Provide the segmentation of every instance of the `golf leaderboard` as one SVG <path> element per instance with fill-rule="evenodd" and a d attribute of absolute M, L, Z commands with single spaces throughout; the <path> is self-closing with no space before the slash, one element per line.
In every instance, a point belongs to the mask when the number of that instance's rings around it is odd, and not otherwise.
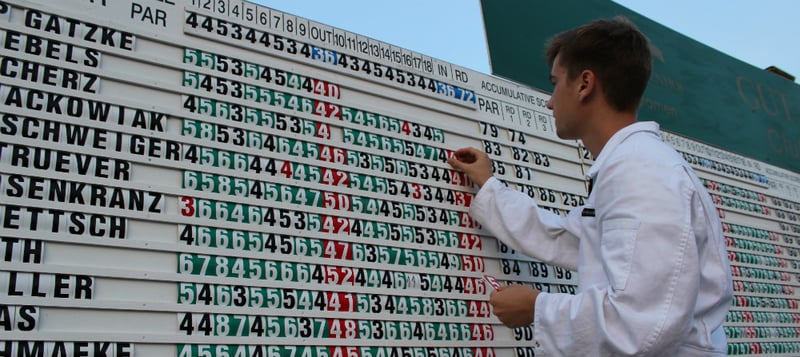
<path fill-rule="evenodd" d="M 475 191 L 472 182 L 445 162 L 455 149 L 466 146 L 480 147 L 493 158 L 496 177 L 562 216 L 585 201 L 590 154 L 576 142 L 557 139 L 546 93 L 338 28 L 248 2 L 232 0 L 0 0 L 0 356 L 202 356 L 405 357 L 532 356 L 533 328 L 506 329 L 491 313 L 488 298 L 494 280 L 504 284 L 526 284 L 546 292 L 576 293 L 577 273 L 527 258 L 489 236 L 467 212 Z M 735 298 L 725 326 L 731 355 L 795 355 L 800 352 L 800 256 L 800 175 L 669 132 L 663 138 L 685 156 L 702 178 L 720 211 L 734 277 Z"/>

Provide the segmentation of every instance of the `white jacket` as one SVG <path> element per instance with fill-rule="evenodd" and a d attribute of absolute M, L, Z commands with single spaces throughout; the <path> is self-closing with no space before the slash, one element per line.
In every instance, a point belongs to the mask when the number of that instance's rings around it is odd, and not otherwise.
<path fill-rule="evenodd" d="M 579 283 L 575 294 L 541 293 L 536 300 L 534 323 L 535 356 L 725 356 L 727 351 L 726 337 L 722 325 L 732 300 L 732 280 L 718 213 L 707 192 L 690 167 L 674 149 L 660 140 L 658 123 L 637 122 L 617 132 L 606 144 L 587 174 L 595 183 L 585 206 L 574 208 L 565 218 L 538 207 L 527 195 L 506 187 L 494 177 L 486 182 L 471 205 L 470 213 L 489 232 L 513 248 L 536 259 L 577 271 Z"/>

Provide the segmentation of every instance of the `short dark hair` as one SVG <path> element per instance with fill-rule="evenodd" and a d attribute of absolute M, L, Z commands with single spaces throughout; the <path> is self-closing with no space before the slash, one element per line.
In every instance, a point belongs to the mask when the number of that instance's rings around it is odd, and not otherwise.
<path fill-rule="evenodd" d="M 547 43 L 545 54 L 549 66 L 553 66 L 556 56 L 559 56 L 559 63 L 567 69 L 568 79 L 573 80 L 585 69 L 593 70 L 604 92 L 606 101 L 618 111 L 636 111 L 649 81 L 652 65 L 649 41 L 630 20 L 623 16 L 617 16 L 611 19 L 601 19 L 555 35 Z"/>

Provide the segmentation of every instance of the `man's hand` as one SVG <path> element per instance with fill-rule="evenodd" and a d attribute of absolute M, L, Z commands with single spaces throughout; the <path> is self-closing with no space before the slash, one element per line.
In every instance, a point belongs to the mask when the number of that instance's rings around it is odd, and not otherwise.
<path fill-rule="evenodd" d="M 448 159 L 448 163 L 454 168 L 463 172 L 468 176 L 470 180 L 479 186 L 482 186 L 488 179 L 492 177 L 492 164 L 491 160 L 486 153 L 477 149 L 468 147 L 456 150 L 453 155 Z"/>
<path fill-rule="evenodd" d="M 535 300 L 541 292 L 530 287 L 521 285 L 509 285 L 491 293 L 489 302 L 493 309 L 493 312 L 504 325 L 510 328 L 523 327 L 531 324 L 534 320 L 535 306 Z"/>

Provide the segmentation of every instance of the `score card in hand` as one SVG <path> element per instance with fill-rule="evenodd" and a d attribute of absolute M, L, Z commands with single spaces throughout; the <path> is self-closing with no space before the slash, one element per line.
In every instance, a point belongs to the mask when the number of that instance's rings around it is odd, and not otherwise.
<path fill-rule="evenodd" d="M 499 290 L 501 287 L 501 285 L 498 280 L 494 277 L 490 275 L 483 275 L 484 279 L 496 290 Z"/>

